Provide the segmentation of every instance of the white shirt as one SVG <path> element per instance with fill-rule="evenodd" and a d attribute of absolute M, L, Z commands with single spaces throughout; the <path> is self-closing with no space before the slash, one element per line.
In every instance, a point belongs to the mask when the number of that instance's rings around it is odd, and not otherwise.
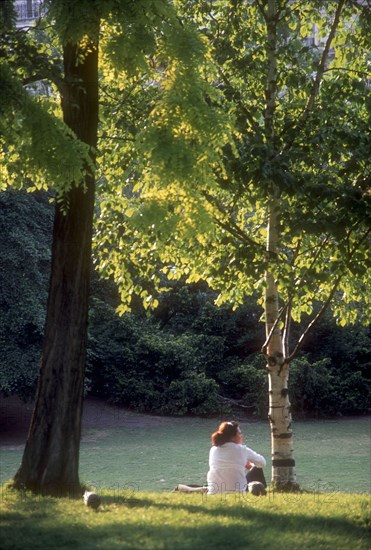
<path fill-rule="evenodd" d="M 209 455 L 209 471 L 207 475 L 208 490 L 208 494 L 214 494 L 228 492 L 242 492 L 246 491 L 247 485 L 245 469 L 247 462 L 251 462 L 256 466 L 261 468 L 266 465 L 265 458 L 252 450 L 245 445 L 229 442 L 219 446 L 215 446 L 211 447 Z"/>

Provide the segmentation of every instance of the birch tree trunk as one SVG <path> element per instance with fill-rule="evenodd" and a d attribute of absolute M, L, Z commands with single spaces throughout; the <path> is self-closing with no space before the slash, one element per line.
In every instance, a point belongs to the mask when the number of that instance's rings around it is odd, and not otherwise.
<path fill-rule="evenodd" d="M 279 317 L 279 298 L 276 284 L 272 273 L 267 270 L 266 277 L 265 305 L 266 327 L 266 337 L 269 341 L 265 351 L 267 359 L 267 367 L 269 383 L 269 409 L 268 418 L 270 423 L 271 433 L 272 475 L 272 483 L 275 488 L 287 490 L 293 490 L 299 488 L 296 481 L 295 462 L 293 455 L 293 442 L 292 421 L 288 387 L 289 366 L 284 357 L 284 349 L 281 332 L 277 321 Z M 269 218 L 267 242 L 267 250 L 268 264 L 277 259 L 278 229 L 277 213 L 279 206 L 279 199 L 272 198 L 269 205 Z"/>
<path fill-rule="evenodd" d="M 91 263 L 91 248 L 95 182 L 91 167 L 87 167 L 84 185 L 77 186 L 72 180 L 70 190 L 64 195 L 62 204 L 57 201 L 52 246 L 52 263 L 43 351 L 35 407 L 21 465 L 13 480 L 16 487 L 56 496 L 79 493 L 80 487 L 78 471 L 81 424 L 84 388 L 85 356 L 87 332 L 88 299 Z M 88 44 L 81 49 L 75 44 L 67 44 L 64 49 L 65 86 L 62 101 L 64 121 L 82 141 L 95 148 L 97 137 L 98 109 L 98 59 L 97 44 Z"/>
<path fill-rule="evenodd" d="M 279 299 L 277 287 L 274 277 L 274 263 L 279 261 L 278 256 L 280 236 L 279 231 L 279 215 L 280 203 L 279 192 L 273 180 L 268 184 L 272 191 L 268 201 L 267 254 L 267 262 L 265 298 L 265 316 L 267 345 L 264 351 L 267 359 L 267 367 L 269 382 L 269 411 L 268 416 L 271 429 L 272 469 L 272 484 L 277 488 L 293 489 L 297 487 L 293 452 L 290 404 L 288 392 L 288 381 L 289 367 L 285 361 L 283 341 L 278 321 L 279 315 Z M 277 15 L 276 4 L 275 0 L 270 0 L 266 14 L 267 36 L 267 52 L 268 68 L 266 88 L 265 135 L 267 144 L 271 150 L 275 150 L 274 118 L 276 107 L 277 83 Z"/>

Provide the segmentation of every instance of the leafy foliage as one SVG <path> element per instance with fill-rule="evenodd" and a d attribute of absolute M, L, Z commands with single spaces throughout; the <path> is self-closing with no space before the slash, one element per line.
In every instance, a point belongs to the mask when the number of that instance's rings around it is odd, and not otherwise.
<path fill-rule="evenodd" d="M 88 372 L 89 392 L 136 409 L 171 414 L 219 414 L 237 407 L 239 412 L 260 417 L 266 417 L 268 395 L 267 378 L 263 358 L 255 353 L 263 336 L 255 332 L 257 312 L 252 303 L 233 311 L 230 307 L 216 307 L 213 303 L 213 293 L 197 287 L 183 286 L 164 295 L 154 316 L 149 317 L 139 312 L 118 317 L 114 312 L 114 303 L 102 302 L 102 282 L 96 289 L 91 315 Z M 367 329 L 359 325 L 355 328 L 340 328 L 328 317 L 316 327 L 306 346 L 303 358 L 293 360 L 289 383 L 292 408 L 297 416 L 327 416 L 367 413 L 371 388 L 367 352 L 370 342 L 370 335 Z M 299 326 L 294 329 L 300 332 Z"/>
<path fill-rule="evenodd" d="M 47 296 L 47 287 L 50 269 L 50 241 L 53 215 L 49 205 L 47 196 L 35 193 L 30 195 L 13 191 L 0 193 L 0 244 L 1 248 L 0 269 L 1 278 L 0 291 L 0 308 L 2 321 L 0 327 L 0 346 L 2 351 L 0 359 L 0 387 L 2 392 L 6 394 L 16 393 L 27 400 L 33 398 L 39 366 L 45 319 L 45 312 Z"/>
<path fill-rule="evenodd" d="M 145 318 L 136 318 L 129 314 L 122 319 L 115 316 L 113 310 L 96 300 L 92 309 L 88 362 L 88 375 L 92 392 L 114 403 L 122 404 L 141 411 L 149 411 L 180 415 L 188 413 L 199 414 L 211 414 L 218 408 L 216 392 L 217 386 L 214 380 L 206 375 L 204 362 L 205 352 L 202 346 L 203 338 L 189 334 L 177 335 L 160 331 L 152 321 Z"/>
<path fill-rule="evenodd" d="M 81 184 L 85 171 L 85 163 L 92 168 L 87 146 L 76 138 L 71 130 L 62 122 L 57 100 L 57 90 L 62 84 L 61 62 L 60 55 L 56 53 L 54 41 L 56 37 L 50 36 L 38 28 L 32 28 L 27 32 L 15 28 L 3 19 L 0 40 L 0 76 L 2 84 L 0 92 L 0 191 L 9 186 L 21 187 L 27 182 L 33 181 L 33 189 L 46 189 L 53 187 L 59 196 L 73 186 Z M 31 87 L 34 83 L 48 80 L 47 94 L 44 98 Z"/>

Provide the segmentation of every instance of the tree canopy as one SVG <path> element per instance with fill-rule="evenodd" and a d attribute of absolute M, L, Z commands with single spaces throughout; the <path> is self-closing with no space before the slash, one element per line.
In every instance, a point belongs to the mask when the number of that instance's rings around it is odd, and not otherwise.
<path fill-rule="evenodd" d="M 179 86 L 161 100 L 162 108 L 146 112 L 157 136 L 154 152 L 165 151 L 165 157 L 151 165 L 128 160 L 126 176 L 128 191 L 114 195 L 103 192 L 97 246 L 103 272 L 114 276 L 122 290 L 123 302 L 130 303 L 130 294 L 138 290 L 130 276 L 133 266 L 142 271 L 144 279 L 163 286 L 165 277 L 159 276 L 159 268 L 169 279 L 182 278 L 191 283 L 201 279 L 220 291 L 218 303 L 230 300 L 237 304 L 255 289 L 262 290 L 265 284 L 267 221 L 267 206 L 273 191 L 279 196 L 280 247 L 276 259 L 270 258 L 270 268 L 279 286 L 280 294 L 295 320 L 318 310 L 318 303 L 329 304 L 340 324 L 362 319 L 368 322 L 369 232 L 370 222 L 368 153 L 370 146 L 368 127 L 370 106 L 367 97 L 367 11 L 354 3 L 345 3 L 335 29 L 334 16 L 338 2 L 277 2 L 277 28 L 274 139 L 267 138 L 266 76 L 269 66 L 265 45 L 267 37 L 267 2 L 231 2 L 179 2 L 183 17 L 197 25 L 205 38 L 208 54 L 202 73 L 208 91 L 211 85 L 216 92 L 207 99 L 222 106 L 228 124 L 233 122 L 233 140 L 213 142 L 221 132 L 217 125 L 208 137 L 216 155 L 215 162 L 206 157 L 194 125 L 180 126 L 175 123 L 181 113 L 172 101 L 174 93 L 181 93 Z M 184 157 L 189 145 L 201 153 L 188 165 Z M 103 176 L 121 189 L 123 177 L 109 172 Z M 155 297 L 144 287 L 142 294 L 149 304 Z M 115 124 L 125 142 L 126 125 Z M 170 119 L 172 129 L 162 129 Z M 103 230 L 106 221 L 110 231 Z"/>
<path fill-rule="evenodd" d="M 205 283 L 185 285 L 180 282 L 173 282 L 172 289 L 159 296 L 159 306 L 149 314 L 145 313 L 139 299 L 133 305 L 132 312 L 119 316 L 115 311 L 120 302 L 115 286 L 93 275 L 90 303 L 85 394 L 139 411 L 158 414 L 245 415 L 266 418 L 268 396 L 264 359 L 256 354 L 264 342 L 264 327 L 258 321 L 263 308 L 254 304 L 253 297 L 233 311 L 231 305 L 214 306 L 216 292 L 210 290 Z M 53 205 L 48 203 L 48 194 L 9 190 L 0 194 L 0 246 L 2 253 L 0 260 L 1 281 L 0 290 L 0 344 L 2 352 L 0 359 L 0 391 L 2 395 L 17 395 L 24 399 L 34 400 L 43 337 L 50 266 Z M 370 364 L 368 354 L 370 339 L 367 328 L 359 326 L 338 327 L 327 314 L 312 331 L 303 347 L 302 357 L 291 364 L 290 385 L 292 410 L 295 417 L 367 414 L 370 388 L 369 380 Z M 293 324 L 294 335 L 300 335 L 305 325 L 305 318 L 302 325 Z"/>

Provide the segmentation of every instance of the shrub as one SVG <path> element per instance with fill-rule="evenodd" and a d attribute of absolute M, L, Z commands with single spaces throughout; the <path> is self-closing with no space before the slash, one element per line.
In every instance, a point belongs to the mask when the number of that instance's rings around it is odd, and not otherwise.
<path fill-rule="evenodd" d="M 214 380 L 207 378 L 204 373 L 191 373 L 179 380 L 173 380 L 164 394 L 164 402 L 161 411 L 167 414 L 182 415 L 189 413 L 197 415 L 208 415 L 213 414 L 219 409 L 219 401 L 217 397 L 217 392 L 218 386 Z"/>
<path fill-rule="evenodd" d="M 370 381 L 364 378 L 361 372 L 352 372 L 346 369 L 335 369 L 328 358 L 311 363 L 305 355 L 304 357 L 294 360 L 290 366 L 290 375 L 289 384 L 290 396 L 293 412 L 299 415 L 309 414 L 324 415 L 347 414 L 362 414 L 368 411 L 370 400 Z"/>
<path fill-rule="evenodd" d="M 290 398 L 293 414 L 302 415 L 309 411 L 318 415 L 322 413 L 326 414 L 336 412 L 336 398 L 333 391 L 333 386 L 334 380 L 329 367 L 330 359 L 323 359 L 316 362 L 310 363 L 307 357 L 303 357 L 294 360 L 290 365 L 289 386 Z"/>
<path fill-rule="evenodd" d="M 202 351 L 203 338 L 193 334 L 176 335 L 171 333 L 165 333 L 159 329 L 158 324 L 149 319 L 140 319 L 132 315 L 126 315 L 122 318 L 110 316 L 112 312 L 107 304 L 95 300 L 92 309 L 88 361 L 88 376 L 90 392 L 105 398 L 114 403 L 134 408 L 135 410 L 171 414 L 209 414 L 217 410 L 217 383 L 205 374 L 204 355 Z"/>
<path fill-rule="evenodd" d="M 262 356 L 256 354 L 251 356 L 241 364 L 236 359 L 232 367 L 225 371 L 222 381 L 222 386 L 225 393 L 228 397 L 238 400 L 247 410 L 251 414 L 259 416 L 266 416 L 268 409 L 268 380 L 266 371 L 264 365 L 264 360 Z"/>

